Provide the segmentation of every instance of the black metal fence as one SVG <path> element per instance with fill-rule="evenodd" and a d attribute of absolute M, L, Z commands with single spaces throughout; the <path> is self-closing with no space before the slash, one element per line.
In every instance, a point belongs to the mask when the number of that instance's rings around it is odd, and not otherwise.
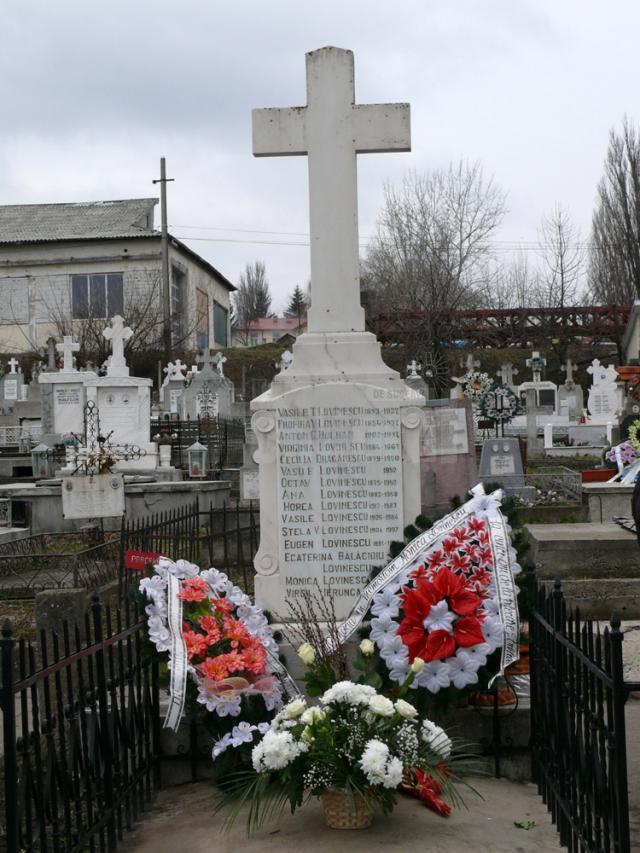
<path fill-rule="evenodd" d="M 151 433 L 152 438 L 163 430 L 175 436 L 172 442 L 171 462 L 176 467 L 185 469 L 188 465 L 187 449 L 197 441 L 208 449 L 208 467 L 211 472 L 218 471 L 226 466 L 241 465 L 243 460 L 243 449 L 245 438 L 245 428 L 243 420 L 221 417 L 213 418 L 202 418 L 181 420 L 166 418 L 152 420 Z"/>
<path fill-rule="evenodd" d="M 627 751 L 625 725 L 625 703 L 631 691 L 640 689 L 640 684 L 624 681 L 620 620 L 614 616 L 603 632 L 590 618 L 583 619 L 578 609 L 569 613 L 560 582 L 551 590 L 538 586 L 533 577 L 534 611 L 531 621 L 531 673 L 532 751 L 534 779 L 558 829 L 562 844 L 572 851 L 590 853 L 631 853 L 627 781 Z"/>
<path fill-rule="evenodd" d="M 60 589 L 66 587 L 93 589 L 117 579 L 120 553 L 118 534 L 88 533 L 77 532 L 69 533 L 43 533 L 0 544 L 0 599 L 33 597 L 37 592 L 46 589 Z"/>
<path fill-rule="evenodd" d="M 123 521 L 120 544 L 121 552 L 121 591 L 138 580 L 139 574 L 125 569 L 125 556 L 130 550 L 164 554 L 173 559 L 183 559 L 208 567 L 213 566 L 223 571 L 248 594 L 253 594 L 253 558 L 258 549 L 259 539 L 259 512 L 250 501 L 246 507 L 212 507 L 201 511 L 197 500 L 176 510 L 158 513 L 136 521 Z"/>
<path fill-rule="evenodd" d="M 145 620 L 125 606 L 121 611 L 102 606 L 96 596 L 82 626 L 63 625 L 60 634 L 41 632 L 38 642 L 14 639 L 9 622 L 4 623 L 0 645 L 0 706 L 3 722 L 4 796 L 5 833 L 0 845 L 8 853 L 74 853 L 115 850 L 125 830 L 130 828 L 149 802 L 159 782 L 159 694 L 157 665 L 144 654 Z"/>

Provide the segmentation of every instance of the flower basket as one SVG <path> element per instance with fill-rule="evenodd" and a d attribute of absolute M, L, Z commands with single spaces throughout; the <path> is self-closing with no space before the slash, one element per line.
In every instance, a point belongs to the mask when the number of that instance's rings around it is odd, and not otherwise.
<path fill-rule="evenodd" d="M 330 790 L 322 793 L 320 798 L 323 806 L 326 824 L 332 829 L 364 829 L 371 826 L 373 819 L 373 811 L 370 804 L 365 797 L 358 793 L 348 793 L 341 791 Z"/>

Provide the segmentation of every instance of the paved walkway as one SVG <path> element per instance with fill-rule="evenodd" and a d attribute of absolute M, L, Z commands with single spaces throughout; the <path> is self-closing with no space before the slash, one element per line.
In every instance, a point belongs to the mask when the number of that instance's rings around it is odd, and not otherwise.
<path fill-rule="evenodd" d="M 377 816 L 371 829 L 351 832 L 331 830 L 325 826 L 320 804 L 315 800 L 293 816 L 287 813 L 280 823 L 267 826 L 250 838 L 246 836 L 243 812 L 229 834 L 221 834 L 222 817 L 210 814 L 214 793 L 210 784 L 201 783 L 163 791 L 145 817 L 128 836 L 122 848 L 123 853 L 161 853 L 165 851 L 187 851 L 195 853 L 323 853 L 340 849 L 346 853 L 369 853 L 391 849 L 400 853 L 513 853 L 562 850 L 546 809 L 533 786 L 492 779 L 474 778 L 473 783 L 484 799 L 467 792 L 465 798 L 468 808 L 455 810 L 449 818 L 440 817 L 411 798 L 399 797 L 398 806 L 390 817 Z M 535 824 L 528 830 L 516 827 L 515 822 Z"/>

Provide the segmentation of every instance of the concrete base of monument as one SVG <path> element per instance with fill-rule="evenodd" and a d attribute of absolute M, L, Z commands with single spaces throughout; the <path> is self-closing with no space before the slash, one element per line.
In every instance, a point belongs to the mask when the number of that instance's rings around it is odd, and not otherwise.
<path fill-rule="evenodd" d="M 631 500 L 635 484 L 605 483 L 582 483 L 583 494 L 586 498 L 589 510 L 589 521 L 596 523 L 606 523 L 617 517 L 631 516 Z M 612 470 L 612 476 L 616 473 Z"/>
<path fill-rule="evenodd" d="M 132 477 L 130 481 L 125 477 L 125 511 L 128 519 L 144 518 L 152 513 L 171 511 L 192 503 L 197 499 L 200 511 L 206 512 L 211 505 L 215 508 L 221 507 L 230 500 L 230 483 L 226 481 L 213 481 L 149 482 L 144 478 Z M 21 504 L 30 523 L 29 530 L 31 534 L 77 530 L 88 523 L 86 519 L 71 520 L 62 518 L 61 485 L 59 479 L 12 486 L 0 486 L 0 498 L 10 498 L 13 506 Z M 105 530 L 120 529 L 121 517 L 104 518 Z"/>

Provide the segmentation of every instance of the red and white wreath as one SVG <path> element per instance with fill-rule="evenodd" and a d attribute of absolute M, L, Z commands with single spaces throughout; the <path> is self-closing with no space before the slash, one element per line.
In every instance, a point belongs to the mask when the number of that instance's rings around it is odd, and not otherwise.
<path fill-rule="evenodd" d="M 394 682 L 403 683 L 415 658 L 420 658 L 427 663 L 413 681 L 412 687 L 424 687 L 434 693 L 451 685 L 460 688 L 478 682 L 478 669 L 486 663 L 488 656 L 503 644 L 504 626 L 500 618 L 494 574 L 494 558 L 487 521 L 474 515 L 431 548 L 419 564 L 409 569 L 375 595 L 372 602 L 371 638 L 376 644 Z M 521 570 L 513 560 L 512 568 L 514 574 Z"/>

